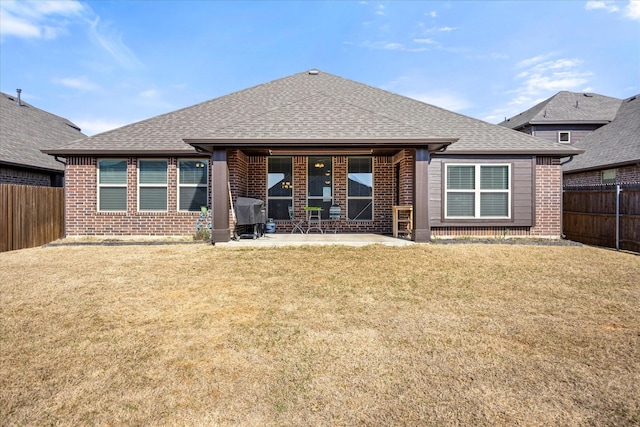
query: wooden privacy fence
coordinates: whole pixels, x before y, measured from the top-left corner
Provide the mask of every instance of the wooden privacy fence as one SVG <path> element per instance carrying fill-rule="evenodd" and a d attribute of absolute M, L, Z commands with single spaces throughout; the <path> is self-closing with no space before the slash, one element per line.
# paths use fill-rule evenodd
<path fill-rule="evenodd" d="M 0 252 L 27 248 L 39 246 L 60 238 L 64 236 L 64 189 L 60 187 L 48 187 L 5 184 L 0 184 Z"/>
<path fill-rule="evenodd" d="M 640 252 L 640 183 L 628 183 L 630 184 L 565 187 L 563 194 L 563 229 L 567 239 L 589 244 L 633 251 Z"/>

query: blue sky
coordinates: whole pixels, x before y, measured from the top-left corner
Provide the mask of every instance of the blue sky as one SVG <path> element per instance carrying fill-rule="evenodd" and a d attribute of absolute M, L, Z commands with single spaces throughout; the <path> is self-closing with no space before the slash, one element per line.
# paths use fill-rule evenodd
<path fill-rule="evenodd" d="M 262 1 L 22 1 L 0 0 L 0 91 L 13 95 L 21 87 L 23 99 L 39 108 L 71 120 L 90 135 L 181 108 L 313 68 L 404 95 L 495 124 L 562 90 L 591 92 L 622 98 L 640 93 L 640 0 L 626 1 Z"/>

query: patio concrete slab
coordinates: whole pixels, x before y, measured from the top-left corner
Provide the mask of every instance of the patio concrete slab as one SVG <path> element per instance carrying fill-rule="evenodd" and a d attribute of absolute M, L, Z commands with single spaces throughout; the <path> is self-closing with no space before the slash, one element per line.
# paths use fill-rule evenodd
<path fill-rule="evenodd" d="M 414 244 L 414 242 L 404 239 L 379 234 L 361 233 L 351 233 L 339 234 L 328 233 L 324 234 L 316 233 L 310 234 L 272 233 L 268 233 L 261 237 L 256 239 L 244 238 L 222 243 L 218 242 L 214 246 L 234 248 L 255 247 L 303 246 L 301 245 L 335 245 L 362 246 L 378 244 L 389 246 L 405 246 Z"/>

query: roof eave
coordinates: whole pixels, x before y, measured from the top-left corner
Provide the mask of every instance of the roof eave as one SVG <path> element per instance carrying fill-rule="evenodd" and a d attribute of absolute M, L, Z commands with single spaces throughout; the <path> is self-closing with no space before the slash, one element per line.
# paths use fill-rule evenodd
<path fill-rule="evenodd" d="M 566 150 L 548 150 L 541 149 L 537 150 L 459 150 L 449 150 L 444 154 L 453 155 L 530 155 L 543 156 L 564 157 L 578 155 L 584 153 L 585 150 L 576 149 Z"/>
<path fill-rule="evenodd" d="M 153 156 L 175 156 L 196 155 L 200 154 L 195 148 L 192 150 L 188 149 L 184 150 L 117 150 L 97 149 L 93 150 L 83 149 L 62 149 L 40 150 L 44 153 L 49 155 L 66 156 L 106 156 L 104 155 L 121 157 L 125 156 L 148 157 Z"/>
<path fill-rule="evenodd" d="M 632 160 L 614 163 L 597 165 L 584 167 L 580 167 L 575 169 L 570 169 L 568 168 L 563 170 L 563 173 L 570 174 L 574 173 L 578 173 L 592 171 L 606 169 L 610 169 L 622 167 L 627 166 L 640 165 L 640 159 L 636 160 Z M 569 162 L 568 166 L 572 165 Z"/>
<path fill-rule="evenodd" d="M 279 149 L 294 150 L 323 149 L 327 150 L 362 149 L 382 149 L 427 148 L 431 151 L 440 150 L 458 141 L 458 138 L 417 138 L 395 139 L 301 139 L 235 139 L 213 138 L 186 138 L 182 141 L 200 150 L 211 152 L 214 148 L 225 149 Z"/>

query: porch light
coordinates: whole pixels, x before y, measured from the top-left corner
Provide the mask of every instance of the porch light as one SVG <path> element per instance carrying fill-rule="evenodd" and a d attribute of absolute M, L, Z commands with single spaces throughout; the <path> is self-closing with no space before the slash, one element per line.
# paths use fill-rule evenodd
<path fill-rule="evenodd" d="M 206 165 L 202 162 L 196 162 L 195 166 L 197 167 L 195 168 L 204 168 L 205 166 Z"/>

